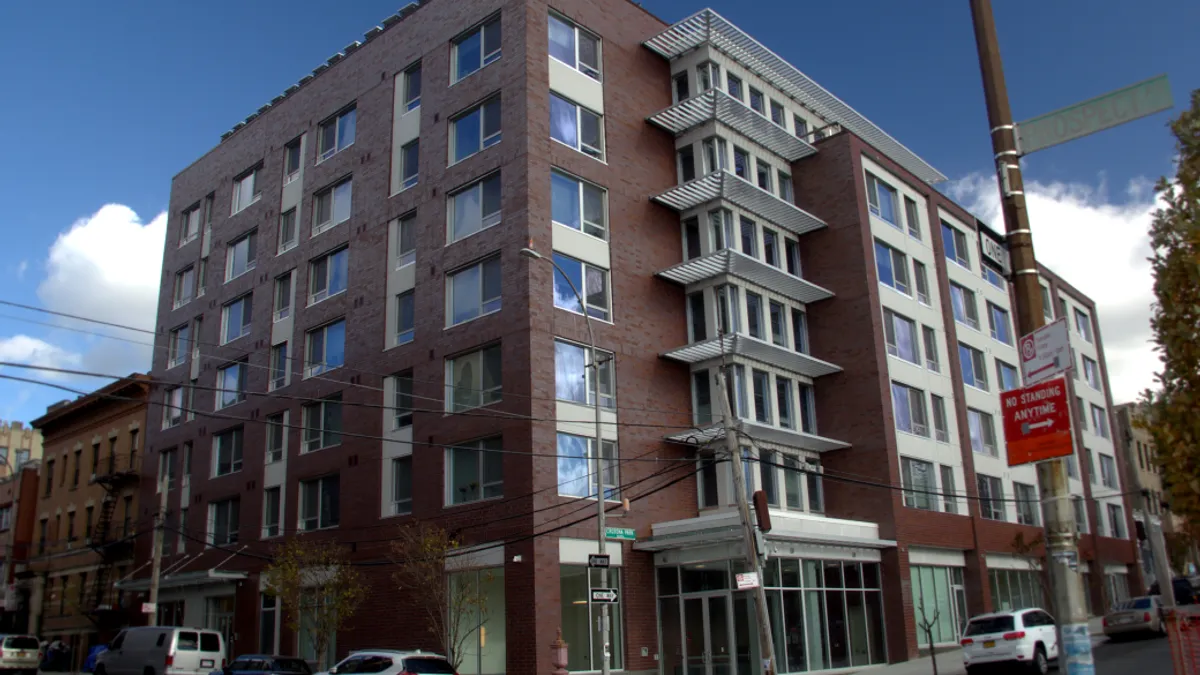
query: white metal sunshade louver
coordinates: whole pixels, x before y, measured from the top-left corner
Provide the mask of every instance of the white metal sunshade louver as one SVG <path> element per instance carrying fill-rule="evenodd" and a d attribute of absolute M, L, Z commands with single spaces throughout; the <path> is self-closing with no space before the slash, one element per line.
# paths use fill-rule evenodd
<path fill-rule="evenodd" d="M 666 58 L 672 59 L 706 42 L 735 59 L 829 121 L 836 122 L 857 135 L 921 179 L 931 184 L 945 181 L 946 177 L 876 125 L 756 40 L 710 9 L 705 9 L 671 26 L 642 44 Z"/>
<path fill-rule="evenodd" d="M 816 378 L 843 371 L 840 367 L 812 356 L 743 335 L 724 335 L 670 350 L 662 354 L 661 357 L 692 364 L 719 358 L 723 355 L 738 355 L 812 378 Z"/>
<path fill-rule="evenodd" d="M 657 273 L 659 277 L 687 286 L 724 275 L 732 276 L 775 291 L 795 301 L 807 304 L 832 297 L 833 293 L 808 281 L 732 249 L 725 249 L 675 265 Z"/>
<path fill-rule="evenodd" d="M 768 442 L 788 447 L 819 453 L 851 447 L 846 442 L 803 432 L 759 424 L 742 419 L 738 421 L 742 432 L 754 440 Z M 725 431 L 720 424 L 701 429 L 694 429 L 667 435 L 664 440 L 672 442 L 696 446 L 703 446 L 725 439 Z"/>
<path fill-rule="evenodd" d="M 722 90 L 712 89 L 659 112 L 647 118 L 649 122 L 677 136 L 708 121 L 714 120 L 725 125 L 775 154 L 791 162 L 816 153 L 816 148 L 737 101 Z"/>
<path fill-rule="evenodd" d="M 725 170 L 720 170 L 677 186 L 651 198 L 654 201 L 681 212 L 718 199 L 723 199 L 799 236 L 827 226 L 824 221 Z"/>

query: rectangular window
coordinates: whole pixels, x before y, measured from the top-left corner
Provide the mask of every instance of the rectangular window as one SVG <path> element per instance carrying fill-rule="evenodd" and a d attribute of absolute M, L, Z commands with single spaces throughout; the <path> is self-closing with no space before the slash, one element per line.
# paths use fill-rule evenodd
<path fill-rule="evenodd" d="M 773 193 L 773 174 L 772 167 L 761 159 L 756 159 L 756 182 L 759 188 L 769 193 Z"/>
<path fill-rule="evenodd" d="M 913 263 L 914 281 L 916 289 L 917 298 L 919 302 L 927 306 L 931 306 L 928 280 L 927 275 L 927 269 L 924 263 L 914 260 Z"/>
<path fill-rule="evenodd" d="M 1013 344 L 1012 333 L 1009 312 L 989 302 L 987 304 L 989 322 L 990 334 L 992 338 L 1004 344 L 1009 345 Z"/>
<path fill-rule="evenodd" d="M 234 179 L 231 216 L 236 214 L 258 201 L 261 197 L 261 189 L 258 184 L 258 175 L 261 167 L 255 168 L 241 175 Z"/>
<path fill-rule="evenodd" d="M 289 370 L 289 363 L 288 342 L 285 341 L 277 345 L 272 346 L 270 357 L 270 390 L 274 390 L 282 387 L 287 384 L 287 378 Z"/>
<path fill-rule="evenodd" d="M 451 140 L 450 163 L 454 164 L 501 141 L 501 98 L 497 95 L 451 118 Z"/>
<path fill-rule="evenodd" d="M 605 320 L 610 318 L 609 271 L 556 252 L 552 256 L 555 264 L 554 281 L 554 306 L 578 313 L 584 312 L 576 292 L 581 294 L 590 316 Z"/>
<path fill-rule="evenodd" d="M 755 111 L 764 116 L 766 115 L 765 106 L 765 98 L 762 92 L 753 87 L 749 87 L 749 99 L 750 107 Z"/>
<path fill-rule="evenodd" d="M 772 122 L 786 130 L 787 124 L 785 111 L 782 105 L 774 100 L 770 100 L 770 114 Z"/>
<path fill-rule="evenodd" d="M 908 231 L 911 236 L 918 240 L 922 239 L 920 224 L 919 209 L 917 203 L 908 196 L 904 197 L 905 215 Z"/>
<path fill-rule="evenodd" d="M 727 145 L 725 139 L 714 137 L 706 138 L 702 143 L 704 165 L 704 172 L 707 174 L 727 168 Z"/>
<path fill-rule="evenodd" d="M 597 491 L 595 472 L 596 452 L 596 439 L 559 432 L 557 438 L 559 495 L 581 498 L 595 498 Z M 603 479 L 604 499 L 609 500 L 620 498 L 616 446 L 614 442 L 604 439 L 600 445 L 600 462 Z"/>
<path fill-rule="evenodd" d="M 709 212 L 709 220 L 712 234 L 714 250 L 723 250 L 729 248 L 734 248 L 734 224 L 732 212 L 726 209 L 717 209 Z"/>
<path fill-rule="evenodd" d="M 241 360 L 221 368 L 217 372 L 218 389 L 216 409 L 222 409 L 244 401 L 246 397 L 246 386 L 249 367 L 247 361 Z"/>
<path fill-rule="evenodd" d="M 300 170 L 302 162 L 301 147 L 301 138 L 297 138 L 286 144 L 284 150 L 284 185 L 288 185 L 299 177 Z"/>
<path fill-rule="evenodd" d="M 413 375 L 412 370 L 406 370 L 392 377 L 394 389 L 393 410 L 393 429 L 400 429 L 413 425 Z"/>
<path fill-rule="evenodd" d="M 1102 484 L 1106 487 L 1114 489 L 1118 489 L 1118 483 L 1117 470 L 1114 458 L 1112 456 L 1101 453 L 1099 454 L 1100 462 L 1100 471 Z"/>
<path fill-rule="evenodd" d="M 707 370 L 693 372 L 692 376 L 695 420 L 698 426 L 707 426 L 713 423 L 713 408 L 711 392 L 711 384 Z"/>
<path fill-rule="evenodd" d="M 1078 418 L 1078 422 L 1081 430 L 1087 430 L 1088 426 L 1087 419 L 1088 411 L 1081 397 L 1076 397 L 1075 402 L 1076 406 L 1075 410 Z"/>
<path fill-rule="evenodd" d="M 214 477 L 217 477 L 240 471 L 242 467 L 243 457 L 243 437 L 244 431 L 242 427 L 235 427 L 214 435 L 213 461 Z"/>
<path fill-rule="evenodd" d="M 719 88 L 721 83 L 720 74 L 720 67 L 716 64 L 712 62 L 704 62 L 697 67 L 697 72 L 700 92 L 705 92 L 715 87 Z"/>
<path fill-rule="evenodd" d="M 405 70 L 403 74 L 404 107 L 406 111 L 411 111 L 419 107 L 421 103 L 422 73 L 422 66 L 419 61 Z"/>
<path fill-rule="evenodd" d="M 269 464 L 282 461 L 285 455 L 285 446 L 287 419 L 287 412 L 282 412 L 267 416 L 266 421 L 266 442 L 265 463 Z"/>
<path fill-rule="evenodd" d="M 969 252 L 966 234 L 942 220 L 941 224 L 943 244 L 946 258 L 957 263 L 961 266 L 970 269 L 970 264 Z"/>
<path fill-rule="evenodd" d="M 707 339 L 707 320 L 705 306 L 704 291 L 699 291 L 687 295 L 688 311 L 689 343 L 699 342 Z"/>
<path fill-rule="evenodd" d="M 743 216 L 740 219 L 740 240 L 742 252 L 751 257 L 758 258 L 758 245 L 757 224 L 752 220 Z"/>
<path fill-rule="evenodd" d="M 502 379 L 501 346 L 496 344 L 446 360 L 446 410 L 452 413 L 488 405 L 500 401 L 502 397 Z"/>
<path fill-rule="evenodd" d="M 907 256 L 876 239 L 875 248 L 877 273 L 880 283 L 887 285 L 906 295 L 910 294 L 907 264 Z"/>
<path fill-rule="evenodd" d="M 1084 378 L 1088 385 L 1097 391 L 1101 391 L 1099 370 L 1097 362 L 1083 354 L 1082 358 Z"/>
<path fill-rule="evenodd" d="M 1105 439 L 1110 438 L 1110 431 L 1106 411 L 1102 408 L 1091 404 L 1091 413 L 1093 432 Z"/>
<path fill-rule="evenodd" d="M 935 433 L 935 439 L 939 442 L 948 442 L 949 438 L 948 429 L 947 415 L 944 398 L 935 394 L 931 394 L 931 401 L 933 421 Z"/>
<path fill-rule="evenodd" d="M 229 243 L 226 252 L 226 282 L 236 278 L 255 268 L 256 264 L 256 232 L 251 232 Z"/>
<path fill-rule="evenodd" d="M 1075 518 L 1076 528 L 1079 533 L 1088 533 L 1086 509 L 1084 507 L 1083 498 L 1079 496 L 1072 496 L 1072 505 Z"/>
<path fill-rule="evenodd" d="M 1040 501 L 1037 494 L 1037 489 L 1032 485 L 1014 482 L 1013 487 L 1016 501 L 1017 521 L 1021 525 L 1040 526 Z"/>
<path fill-rule="evenodd" d="M 209 503 L 209 540 L 211 545 L 222 546 L 237 543 L 239 526 L 240 502 L 238 498 Z"/>
<path fill-rule="evenodd" d="M 191 332 L 191 328 L 189 324 L 184 324 L 171 330 L 169 337 L 168 348 L 168 368 L 172 368 L 187 362 L 191 340 L 190 336 Z M 240 336 L 240 333 L 234 337 Z"/>
<path fill-rule="evenodd" d="M 885 338 L 888 354 L 905 360 L 915 364 L 920 364 L 920 348 L 917 341 L 916 324 L 911 320 L 896 313 L 884 307 L 884 322 Z"/>
<path fill-rule="evenodd" d="M 748 335 L 760 339 L 764 338 L 763 316 L 762 299 L 760 295 L 747 291 L 745 294 L 746 300 L 747 322 Z"/>
<path fill-rule="evenodd" d="M 1050 323 L 1053 319 L 1053 305 L 1049 288 L 1043 285 L 1040 288 L 1041 294 L 1043 315 L 1045 323 Z"/>
<path fill-rule="evenodd" d="M 968 425 L 971 444 L 974 452 L 995 457 L 999 457 L 993 417 L 989 414 L 973 409 L 968 408 Z"/>
<path fill-rule="evenodd" d="M 741 148 L 734 146 L 734 172 L 736 176 L 745 180 L 749 181 L 749 173 L 750 157 L 747 151 Z"/>
<path fill-rule="evenodd" d="M 1005 520 L 1004 499 L 1002 483 L 999 478 L 977 473 L 977 487 L 979 494 L 980 513 L 983 518 L 999 521 Z"/>
<path fill-rule="evenodd" d="M 817 460 L 809 458 L 805 460 L 806 468 L 806 484 L 808 500 L 808 510 L 813 513 L 824 513 L 822 468 Z"/>
<path fill-rule="evenodd" d="M 500 172 L 496 172 L 449 195 L 449 216 L 450 220 L 448 238 L 451 243 L 499 223 L 501 219 L 501 206 L 502 188 Z"/>
<path fill-rule="evenodd" d="M 173 294 L 173 308 L 178 308 L 188 303 L 193 299 L 195 292 L 195 272 L 194 267 L 190 266 L 176 273 Z"/>
<path fill-rule="evenodd" d="M 412 514 L 412 506 L 413 479 L 412 470 L 412 455 L 396 458 L 391 461 L 392 481 L 392 515 L 398 515 Z"/>
<path fill-rule="evenodd" d="M 562 17 L 552 13 L 549 17 L 549 55 L 559 61 L 595 79 L 600 81 L 600 42 L 599 38 Z"/>
<path fill-rule="evenodd" d="M 340 393 L 317 402 L 305 404 L 303 408 L 303 452 L 311 452 L 341 444 L 342 418 L 342 397 Z"/>
<path fill-rule="evenodd" d="M 204 295 L 206 291 L 206 287 L 208 263 L 208 256 L 203 256 L 199 261 L 197 265 L 196 297 L 200 297 Z"/>
<path fill-rule="evenodd" d="M 935 330 L 928 326 L 922 326 L 922 333 L 924 346 L 925 360 L 925 365 L 927 369 L 933 372 L 940 372 L 940 358 Z"/>
<path fill-rule="evenodd" d="M 447 504 L 454 505 L 499 497 L 503 496 L 503 458 L 501 437 L 494 437 L 452 447 L 446 450 Z"/>
<path fill-rule="evenodd" d="M 798 115 L 793 114 L 793 119 L 794 133 L 798 138 L 805 139 L 808 134 L 808 122 Z"/>
<path fill-rule="evenodd" d="M 273 321 L 279 321 L 289 317 L 290 313 L 292 298 L 292 289 L 293 271 L 290 271 L 276 278 L 274 288 L 274 300 Z"/>
<path fill-rule="evenodd" d="M 894 381 L 891 384 L 894 416 L 897 430 L 925 437 L 929 436 L 928 418 L 926 413 L 925 392 Z"/>
<path fill-rule="evenodd" d="M 1017 369 L 1013 366 L 998 359 L 996 361 L 998 387 L 1002 391 L 1008 391 L 1019 387 L 1020 383 Z"/>
<path fill-rule="evenodd" d="M 318 134 L 318 161 L 324 161 L 353 144 L 355 140 L 356 124 L 356 107 L 352 105 L 321 123 Z"/>
<path fill-rule="evenodd" d="M 793 409 L 793 381 L 787 378 L 776 376 L 776 406 L 778 411 L 779 425 L 785 428 L 796 429 L 796 424 Z"/>
<path fill-rule="evenodd" d="M 395 345 L 401 345 L 413 342 L 415 334 L 415 304 L 414 291 L 411 290 L 398 294 L 396 298 L 397 306 L 397 324 L 395 336 Z"/>
<path fill-rule="evenodd" d="M 336 527 L 340 522 L 340 489 L 339 476 L 335 475 L 300 482 L 300 530 L 307 531 Z"/>
<path fill-rule="evenodd" d="M 398 269 L 416 262 L 416 216 L 414 212 L 397 218 L 397 255 L 396 268 Z"/>
<path fill-rule="evenodd" d="M 314 259 L 310 264 L 310 272 L 309 305 L 315 304 L 335 295 L 345 292 L 347 287 L 348 267 L 348 247 L 344 247 Z"/>
<path fill-rule="evenodd" d="M 182 387 L 174 387 L 167 390 L 164 395 L 163 418 L 163 429 L 170 428 L 181 424 L 183 420 L 183 395 L 184 391 Z M 93 462 L 93 471 L 96 464 Z"/>
<path fill-rule="evenodd" d="M 1064 298 L 1060 297 L 1057 300 L 1057 307 L 1058 313 L 1057 318 L 1062 318 L 1067 316 L 1068 310 L 1067 304 Z"/>
<path fill-rule="evenodd" d="M 458 270 L 447 276 L 447 297 L 449 325 L 453 326 L 500 310 L 502 301 L 501 294 L 501 260 L 498 255 Z"/>
<path fill-rule="evenodd" d="M 344 365 L 345 359 L 345 322 L 342 318 L 333 322 L 306 332 L 306 358 L 305 369 L 306 377 L 310 377 L 327 372 Z"/>
<path fill-rule="evenodd" d="M 989 266 L 983 263 L 982 268 L 982 275 L 985 281 L 997 288 L 1001 290 L 1007 291 L 1006 284 L 1004 279 L 999 272 L 994 270 Z"/>
<path fill-rule="evenodd" d="M 281 532 L 280 524 L 281 510 L 281 487 L 274 487 L 264 490 L 263 495 L 263 517 L 262 538 L 272 537 L 279 536 Z"/>
<path fill-rule="evenodd" d="M 738 294 L 738 287 L 726 284 L 716 287 L 715 292 L 717 304 L 717 326 L 718 334 L 726 335 L 740 332 L 740 313 Z"/>
<path fill-rule="evenodd" d="M 975 293 L 951 281 L 950 286 L 953 313 L 956 321 L 977 330 L 979 329 L 979 320 Z"/>
<path fill-rule="evenodd" d="M 987 376 L 986 359 L 985 355 L 980 351 L 960 342 L 959 347 L 960 363 L 964 384 L 986 391 L 989 389 Z"/>
<path fill-rule="evenodd" d="M 781 347 L 787 348 L 788 342 L 788 338 L 786 328 L 786 321 L 787 309 L 780 303 L 773 301 L 769 301 L 769 307 L 768 311 L 772 342 Z"/>
<path fill-rule="evenodd" d="M 896 189 L 868 172 L 867 177 L 867 192 L 868 204 L 870 213 L 899 228 L 901 227 L 898 214 L 898 195 Z"/>
<path fill-rule="evenodd" d="M 696 167 L 693 146 L 687 145 L 677 151 L 678 166 L 681 178 L 680 182 L 688 182 L 696 178 Z"/>
<path fill-rule="evenodd" d="M 1108 517 L 1111 525 L 1111 537 L 1121 539 L 1126 538 L 1125 520 L 1122 507 L 1115 504 L 1107 504 Z"/>
<path fill-rule="evenodd" d="M 418 184 L 419 176 L 420 143 L 419 139 L 415 139 L 401 147 L 401 169 L 402 189 L 408 189 Z M 498 131 L 496 135 L 496 140 L 500 140 Z"/>
<path fill-rule="evenodd" d="M 683 220 L 685 260 L 691 260 L 701 256 L 702 246 L 700 231 L 699 220 L 697 217 L 691 217 Z"/>
<path fill-rule="evenodd" d="M 1075 323 L 1077 331 L 1080 336 L 1085 342 L 1092 343 L 1092 327 L 1090 317 L 1085 313 L 1078 309 L 1074 309 L 1074 315 Z"/>
<path fill-rule="evenodd" d="M 563 225 L 601 239 L 605 239 L 607 230 L 606 205 L 606 190 L 593 184 L 556 170 L 551 173 L 551 193 L 552 219 L 554 223 Z"/>
<path fill-rule="evenodd" d="M 933 464 L 925 461 L 901 457 L 901 476 L 904 489 L 904 506 L 925 510 L 937 510 L 936 481 Z"/>
<path fill-rule="evenodd" d="M 560 340 L 555 340 L 556 399 L 566 401 L 570 401 L 586 405 L 594 405 L 594 388 L 596 384 L 593 380 L 595 369 L 592 365 L 591 348 Z M 614 357 L 610 352 L 599 351 L 600 375 L 599 385 L 600 405 L 605 408 L 615 409 Z"/>
<path fill-rule="evenodd" d="M 353 183 L 352 178 L 347 178 L 334 185 L 318 192 L 314 196 L 313 236 L 321 233 L 350 218 L 352 209 L 352 203 Z"/>
<path fill-rule="evenodd" d="M 550 98 L 550 112 L 551 138 L 597 159 L 604 160 L 603 129 L 602 116 L 552 92 Z"/>
<path fill-rule="evenodd" d="M 1095 465 L 1092 450 L 1085 448 L 1084 451 L 1087 462 L 1089 474 L 1089 482 L 1095 486 L 1098 482 L 1099 476 Z"/>
<path fill-rule="evenodd" d="M 180 247 L 198 238 L 200 231 L 201 214 L 199 204 L 183 211 L 181 215 L 181 225 L 179 243 Z"/>
<path fill-rule="evenodd" d="M 752 370 L 752 392 L 755 411 L 755 421 L 771 425 L 772 419 L 770 388 L 770 375 L 764 371 Z"/>
<path fill-rule="evenodd" d="M 787 272 L 795 276 L 801 276 L 801 256 L 799 242 L 791 239 L 785 239 L 785 255 L 787 268 Z"/>
<path fill-rule="evenodd" d="M 783 200 L 789 203 L 794 203 L 794 199 L 792 179 L 791 175 L 778 169 L 778 175 L 779 197 Z"/>
<path fill-rule="evenodd" d="M 688 73 L 685 71 L 675 75 L 673 78 L 675 101 L 680 102 L 690 98 L 690 94 L 689 77 Z"/>
<path fill-rule="evenodd" d="M 452 41 L 452 83 L 459 81 L 501 57 L 501 20 L 498 14 L 479 25 L 469 30 Z"/>
<path fill-rule="evenodd" d="M 740 102 L 744 102 L 743 95 L 743 87 L 742 80 L 731 73 L 727 73 L 727 93 L 733 98 Z"/>
<path fill-rule="evenodd" d="M 943 505 L 943 509 L 946 513 L 957 514 L 956 484 L 953 466 L 940 465 L 941 481 L 941 486 Z"/>
<path fill-rule="evenodd" d="M 778 453 L 768 450 L 762 450 L 759 464 L 760 488 L 765 494 L 768 505 L 776 507 L 780 506 L 779 498 L 778 481 L 777 477 L 779 460 Z"/>

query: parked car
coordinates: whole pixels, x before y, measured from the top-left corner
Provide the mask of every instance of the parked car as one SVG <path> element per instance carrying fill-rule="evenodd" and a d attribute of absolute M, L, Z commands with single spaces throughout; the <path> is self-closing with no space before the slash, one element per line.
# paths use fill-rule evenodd
<path fill-rule="evenodd" d="M 375 675 L 458 675 L 444 656 L 430 652 L 423 652 L 419 650 L 382 650 L 363 650 L 352 652 L 328 671 L 316 675 L 351 675 L 357 673 L 369 673 Z"/>
<path fill-rule="evenodd" d="M 17 673 L 21 675 L 37 675 L 40 659 L 40 643 L 36 637 L 25 635 L 1 635 L 0 640 L 0 672 L 11 673 Z"/>
<path fill-rule="evenodd" d="M 1038 675 L 1044 675 L 1048 672 L 1051 661 L 1057 661 L 1059 653 L 1054 619 L 1045 610 L 1034 608 L 985 614 L 971 618 L 966 627 L 961 643 L 965 667 L 969 675 L 975 675 L 992 666 L 1003 666 L 1002 672 L 1009 673 L 1014 665 L 1021 666 Z"/>
<path fill-rule="evenodd" d="M 1164 616 L 1159 596 L 1158 595 L 1136 597 L 1116 604 L 1103 618 L 1103 633 L 1111 639 L 1135 633 L 1155 633 L 1161 635 L 1166 635 Z"/>
<path fill-rule="evenodd" d="M 96 675 L 208 675 L 212 670 L 225 668 L 225 647 L 223 638 L 220 632 L 195 628 L 146 626 L 128 628 L 121 631 L 109 645 L 109 649 L 98 656 L 95 671 Z"/>
<path fill-rule="evenodd" d="M 221 669 L 212 671 L 209 675 L 311 675 L 312 671 L 307 662 L 300 658 L 276 655 L 251 654 L 239 656 L 228 665 Z"/>
<path fill-rule="evenodd" d="M 1176 606 L 1184 605 L 1197 604 L 1200 600 L 1200 596 L 1189 580 L 1184 577 L 1175 577 L 1172 581 L 1172 587 L 1174 594 Z M 1148 592 L 1149 595 L 1161 595 L 1160 584 L 1156 581 L 1151 586 Z"/>

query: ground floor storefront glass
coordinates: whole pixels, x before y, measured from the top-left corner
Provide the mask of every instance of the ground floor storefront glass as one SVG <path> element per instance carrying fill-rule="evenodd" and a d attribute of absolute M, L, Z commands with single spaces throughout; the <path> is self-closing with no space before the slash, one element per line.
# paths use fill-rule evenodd
<path fill-rule="evenodd" d="M 962 628 L 967 618 L 966 602 L 962 568 L 924 565 L 911 565 L 909 569 L 913 596 L 913 613 L 918 632 L 918 644 L 923 648 L 927 648 L 930 638 L 922 626 L 926 623 L 931 623 L 932 642 L 936 645 L 956 643 L 960 637 Z"/>
<path fill-rule="evenodd" d="M 779 673 L 804 672 L 887 663 L 879 564 L 787 558 L 769 560 L 763 578 Z M 744 569 L 739 561 L 661 567 L 657 569 L 663 675 L 754 675 L 761 672 L 757 620 L 752 591 L 737 591 L 732 576 Z"/>
<path fill-rule="evenodd" d="M 572 671 L 599 671 L 603 646 L 601 633 L 599 629 L 602 609 L 599 603 L 592 603 L 590 590 L 594 589 L 611 588 L 621 597 L 620 570 L 616 568 L 607 570 L 607 582 L 602 578 L 606 570 L 573 565 L 560 565 L 561 622 L 563 639 L 569 644 L 567 670 Z M 623 652 L 621 609 L 622 603 L 609 604 L 611 654 L 609 663 L 612 670 L 623 669 Z"/>
<path fill-rule="evenodd" d="M 1045 609 L 1049 608 L 1049 601 L 1045 596 L 1041 571 L 1029 570 L 990 569 L 989 574 L 993 611 L 1019 610 L 1035 607 Z"/>

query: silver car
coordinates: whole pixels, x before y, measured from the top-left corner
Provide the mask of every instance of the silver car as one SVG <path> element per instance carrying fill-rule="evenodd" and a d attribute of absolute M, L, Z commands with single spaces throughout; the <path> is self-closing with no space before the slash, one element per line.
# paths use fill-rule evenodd
<path fill-rule="evenodd" d="M 23 635 L 2 635 L 0 639 L 0 672 L 36 675 L 40 660 L 40 643 L 36 637 Z"/>
<path fill-rule="evenodd" d="M 1164 616 L 1159 595 L 1135 597 L 1115 605 L 1103 618 L 1103 631 L 1108 638 L 1114 639 L 1131 634 L 1143 634 L 1148 633 L 1166 635 Z"/>

